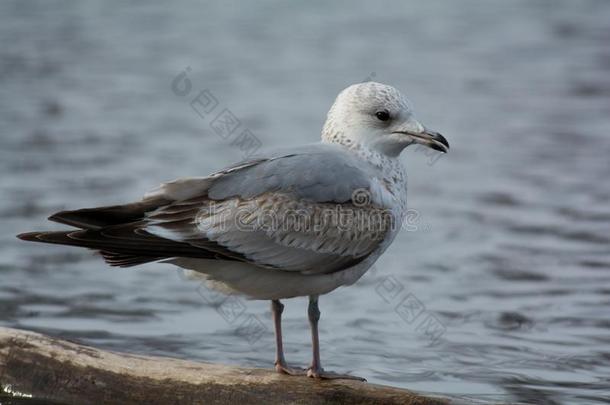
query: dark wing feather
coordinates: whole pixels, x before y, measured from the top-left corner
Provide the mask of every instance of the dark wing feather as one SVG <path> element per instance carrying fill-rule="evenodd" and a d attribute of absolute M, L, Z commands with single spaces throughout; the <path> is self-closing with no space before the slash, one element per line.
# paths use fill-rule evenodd
<path fill-rule="evenodd" d="M 110 265 L 126 267 L 176 256 L 219 260 L 245 260 L 245 258 L 211 241 L 207 241 L 199 246 L 194 246 L 188 243 L 170 240 L 153 235 L 140 228 L 141 223 L 132 223 L 99 229 L 89 229 L 73 231 L 45 232 L 33 232 L 17 235 L 20 239 L 24 240 L 83 247 L 98 250 Z"/>
<path fill-rule="evenodd" d="M 112 266 L 119 267 L 130 267 L 155 261 L 163 259 L 163 257 L 155 257 L 132 255 L 108 251 L 101 250 L 99 252 L 107 263 Z"/>
<path fill-rule="evenodd" d="M 138 221 L 145 217 L 145 213 L 171 203 L 171 201 L 161 198 L 154 198 L 129 204 L 90 208 L 58 212 L 49 217 L 49 220 L 68 225 L 83 229 L 95 229 Z"/>
<path fill-rule="evenodd" d="M 170 212 L 175 211 L 181 213 L 180 220 L 186 220 L 187 216 L 196 212 L 200 198 L 175 202 L 161 197 L 156 197 L 128 204 L 64 211 L 53 214 L 49 219 L 53 221 L 79 228 L 79 231 L 33 232 L 17 235 L 23 240 L 83 247 L 98 250 L 107 263 L 113 266 L 128 267 L 176 256 L 229 260 L 241 260 L 240 255 L 229 251 L 213 242 L 207 240 L 203 245 L 195 247 L 187 243 L 174 241 L 153 235 L 142 229 L 143 221 L 148 213 L 164 206 Z"/>

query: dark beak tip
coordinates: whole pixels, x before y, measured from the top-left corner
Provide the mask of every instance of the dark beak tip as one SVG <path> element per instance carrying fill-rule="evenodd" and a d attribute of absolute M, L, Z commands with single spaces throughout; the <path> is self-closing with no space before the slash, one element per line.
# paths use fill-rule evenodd
<path fill-rule="evenodd" d="M 447 153 L 450 148 L 449 143 L 445 137 L 439 133 L 434 131 L 428 131 L 427 133 L 430 138 L 433 142 L 430 142 L 428 146 L 435 150 L 439 151 L 443 153 Z"/>
<path fill-rule="evenodd" d="M 443 153 L 447 153 L 449 149 L 448 145 L 445 149 L 444 147 L 434 143 L 432 143 L 428 146 L 431 148 L 435 150 Z"/>
<path fill-rule="evenodd" d="M 450 147 L 449 143 L 445 137 L 439 133 L 436 133 L 435 136 L 436 140 L 444 145 L 448 151 L 450 148 Z"/>

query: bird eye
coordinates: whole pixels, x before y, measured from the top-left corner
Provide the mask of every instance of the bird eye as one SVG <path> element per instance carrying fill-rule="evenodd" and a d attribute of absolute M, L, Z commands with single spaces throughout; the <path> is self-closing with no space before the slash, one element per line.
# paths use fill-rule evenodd
<path fill-rule="evenodd" d="M 375 112 L 377 113 L 375 115 L 379 120 L 384 121 L 388 121 L 390 117 L 389 112 L 384 110 L 384 111 Z"/>

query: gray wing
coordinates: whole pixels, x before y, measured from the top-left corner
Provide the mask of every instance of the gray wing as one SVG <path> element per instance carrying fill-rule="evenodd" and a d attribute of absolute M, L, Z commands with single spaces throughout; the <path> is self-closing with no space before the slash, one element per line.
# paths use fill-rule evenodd
<path fill-rule="evenodd" d="M 368 190 L 372 178 L 381 178 L 380 173 L 375 167 L 368 165 L 337 145 L 320 143 L 283 150 L 273 151 L 236 164 L 206 177 L 186 178 L 162 184 L 159 188 L 147 194 L 144 199 L 160 197 L 177 200 L 193 198 L 204 193 L 214 200 L 222 200 L 233 197 L 252 198 L 267 192 L 290 192 L 297 198 L 320 202 L 332 202 L 343 203 L 351 200 L 354 190 Z"/>
<path fill-rule="evenodd" d="M 319 144 L 256 158 L 228 168 L 205 178 L 184 179 L 166 184 L 148 196 L 183 200 L 151 212 L 147 216 L 146 231 L 161 237 L 202 247 L 211 241 L 259 266 L 306 273 L 329 273 L 349 267 L 365 258 L 378 247 L 394 223 L 392 212 L 387 209 L 390 197 L 377 170 L 336 146 Z M 354 193 L 364 193 L 367 199 L 353 203 Z"/>
<path fill-rule="evenodd" d="M 251 198 L 267 192 L 277 192 L 290 193 L 296 198 L 319 202 L 332 202 L 343 203 L 351 200 L 354 190 L 369 188 L 371 176 L 378 173 L 376 169 L 368 165 L 337 145 L 325 144 L 318 144 L 304 146 L 284 154 L 278 154 L 237 171 L 231 171 L 217 180 L 210 188 L 208 194 L 210 198 L 220 200 L 232 197 Z"/>

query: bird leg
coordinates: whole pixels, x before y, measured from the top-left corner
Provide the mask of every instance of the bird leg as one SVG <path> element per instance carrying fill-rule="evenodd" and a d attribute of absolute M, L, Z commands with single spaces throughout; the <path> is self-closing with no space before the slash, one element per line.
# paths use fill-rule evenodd
<path fill-rule="evenodd" d="M 309 297 L 308 316 L 311 330 L 313 355 L 311 364 L 307 372 L 308 377 L 324 379 L 349 379 L 363 381 L 367 381 L 363 378 L 346 374 L 340 374 L 326 371 L 321 367 L 320 356 L 320 349 L 318 331 L 318 323 L 320 316 L 320 312 L 318 306 L 318 295 L 313 295 Z"/>
<path fill-rule="evenodd" d="M 292 375 L 305 375 L 305 370 L 301 369 L 295 369 L 288 367 L 284 357 L 281 324 L 281 317 L 284 307 L 284 305 L 278 300 L 272 300 L 271 305 L 272 315 L 274 324 L 276 344 L 275 368 L 278 373 Z"/>

